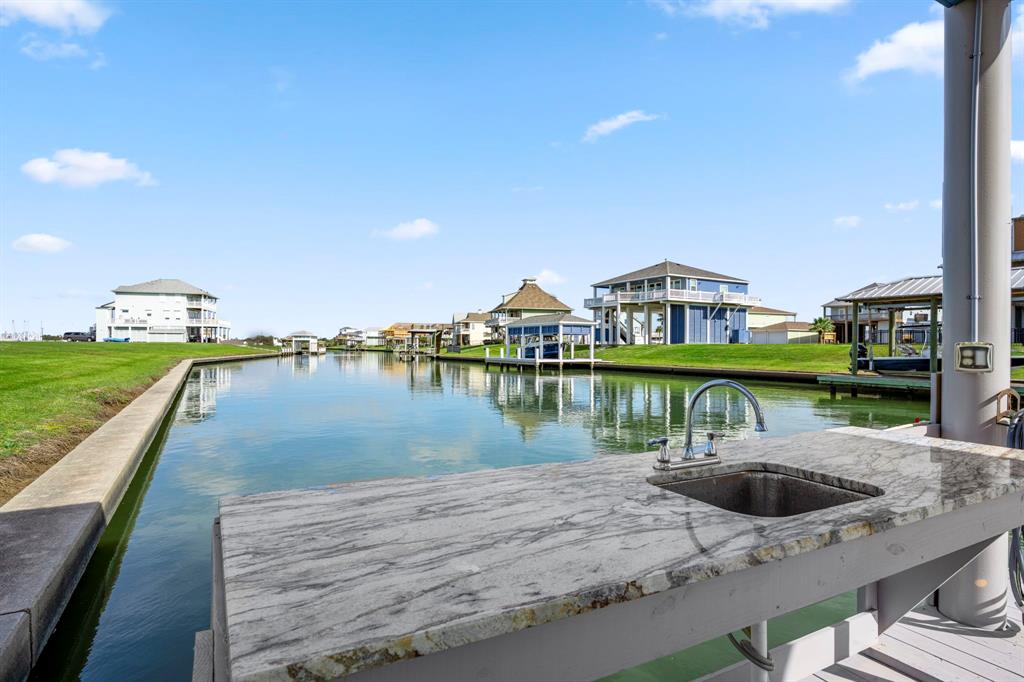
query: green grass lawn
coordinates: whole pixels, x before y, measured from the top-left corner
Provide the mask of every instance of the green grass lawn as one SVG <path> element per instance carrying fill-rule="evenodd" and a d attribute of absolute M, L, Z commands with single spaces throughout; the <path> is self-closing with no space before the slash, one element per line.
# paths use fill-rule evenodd
<path fill-rule="evenodd" d="M 504 348 L 504 345 L 492 344 L 487 345 L 471 346 L 462 347 L 460 353 L 454 354 L 472 357 L 485 357 L 485 349 L 490 349 L 490 353 L 491 357 L 498 357 Z M 511 354 L 514 358 L 517 348 L 517 344 L 511 344 Z M 442 354 L 447 353 L 447 349 L 442 348 Z"/>
<path fill-rule="evenodd" d="M 0 461 L 17 456 L 31 447 L 52 442 L 56 448 L 74 444 L 161 376 L 182 359 L 263 352 L 265 349 L 211 344 L 184 344 L 20 342 L 1 342 L 0 347 Z"/>
<path fill-rule="evenodd" d="M 601 359 L 627 364 L 650 365 L 670 365 L 692 367 L 779 370 L 823 373 L 848 371 L 850 362 L 850 347 L 845 345 L 794 344 L 790 345 L 751 345 L 743 344 L 721 345 L 676 344 L 672 345 L 640 345 L 611 347 L 598 350 L 596 356 Z"/>

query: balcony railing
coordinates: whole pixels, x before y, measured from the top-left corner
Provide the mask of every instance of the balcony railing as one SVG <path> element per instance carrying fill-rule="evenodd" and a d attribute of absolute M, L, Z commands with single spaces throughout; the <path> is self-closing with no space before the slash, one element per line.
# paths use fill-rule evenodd
<path fill-rule="evenodd" d="M 675 302 L 719 304 L 717 303 L 755 306 L 761 303 L 761 298 L 746 294 L 731 292 L 715 292 L 697 291 L 686 289 L 659 290 L 618 292 L 595 298 L 584 299 L 584 307 L 593 308 L 624 303 Z"/>
<path fill-rule="evenodd" d="M 206 299 L 202 299 L 198 298 L 186 298 L 186 307 L 193 309 L 198 308 L 215 309 L 217 304 L 217 300 Z"/>

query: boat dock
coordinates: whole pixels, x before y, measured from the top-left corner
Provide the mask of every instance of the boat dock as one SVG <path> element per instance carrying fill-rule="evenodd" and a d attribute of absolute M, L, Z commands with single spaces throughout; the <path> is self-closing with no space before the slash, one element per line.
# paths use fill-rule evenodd
<path fill-rule="evenodd" d="M 507 357 L 484 357 L 484 365 L 527 367 L 575 367 L 594 368 L 608 361 L 592 358 L 529 358 Z M 445 359 L 452 359 L 446 356 Z"/>
<path fill-rule="evenodd" d="M 857 397 L 859 388 L 877 392 L 905 392 L 911 395 L 929 395 L 931 390 L 931 379 L 916 377 L 900 377 L 859 374 L 855 375 L 837 374 L 817 375 L 818 384 L 829 386 L 830 395 L 835 398 L 839 387 L 849 387 L 851 397 Z"/>

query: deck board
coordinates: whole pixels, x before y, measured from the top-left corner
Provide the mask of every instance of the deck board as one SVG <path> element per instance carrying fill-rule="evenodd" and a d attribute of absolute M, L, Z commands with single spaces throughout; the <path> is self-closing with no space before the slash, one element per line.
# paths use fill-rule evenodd
<path fill-rule="evenodd" d="M 1011 601 L 1008 610 L 1011 629 L 1003 633 L 977 633 L 946 619 L 932 607 L 920 606 L 883 634 L 876 646 L 806 678 L 803 682 L 907 682 L 913 680 L 928 682 L 964 681 L 985 682 L 1024 682 L 1024 630 L 1021 626 L 1022 610 Z"/>
<path fill-rule="evenodd" d="M 910 631 L 935 642 L 941 647 L 946 647 L 984 660 L 1017 676 L 1011 679 L 1024 679 L 1024 632 L 1018 627 L 1002 633 L 981 634 L 968 631 L 961 626 L 945 618 L 933 608 L 926 607 L 907 615 L 896 627 Z M 1011 608 L 1010 613 L 1015 612 L 1016 608 Z"/>

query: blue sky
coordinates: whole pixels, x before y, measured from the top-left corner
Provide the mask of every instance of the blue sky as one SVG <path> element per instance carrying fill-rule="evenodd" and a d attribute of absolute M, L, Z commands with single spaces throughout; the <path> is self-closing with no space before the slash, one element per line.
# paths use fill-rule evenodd
<path fill-rule="evenodd" d="M 306 328 L 332 335 L 339 327 L 450 319 L 453 312 L 490 308 L 529 275 L 580 312 L 591 283 L 666 259 L 746 278 L 766 305 L 794 310 L 809 320 L 829 298 L 869 282 L 935 272 L 940 260 L 942 148 L 941 14 L 933 0 L 886 2 L 782 0 L 566 3 L 217 3 L 0 0 L 0 328 L 85 329 L 114 286 L 163 277 L 178 277 L 216 293 L 236 334 Z M 1017 39 L 1013 139 L 1024 140 L 1024 39 Z M 1024 207 L 1024 158 L 1013 165 L 1013 209 Z M 1024 19 L 1018 6 L 1014 34 L 1024 38 Z"/>

